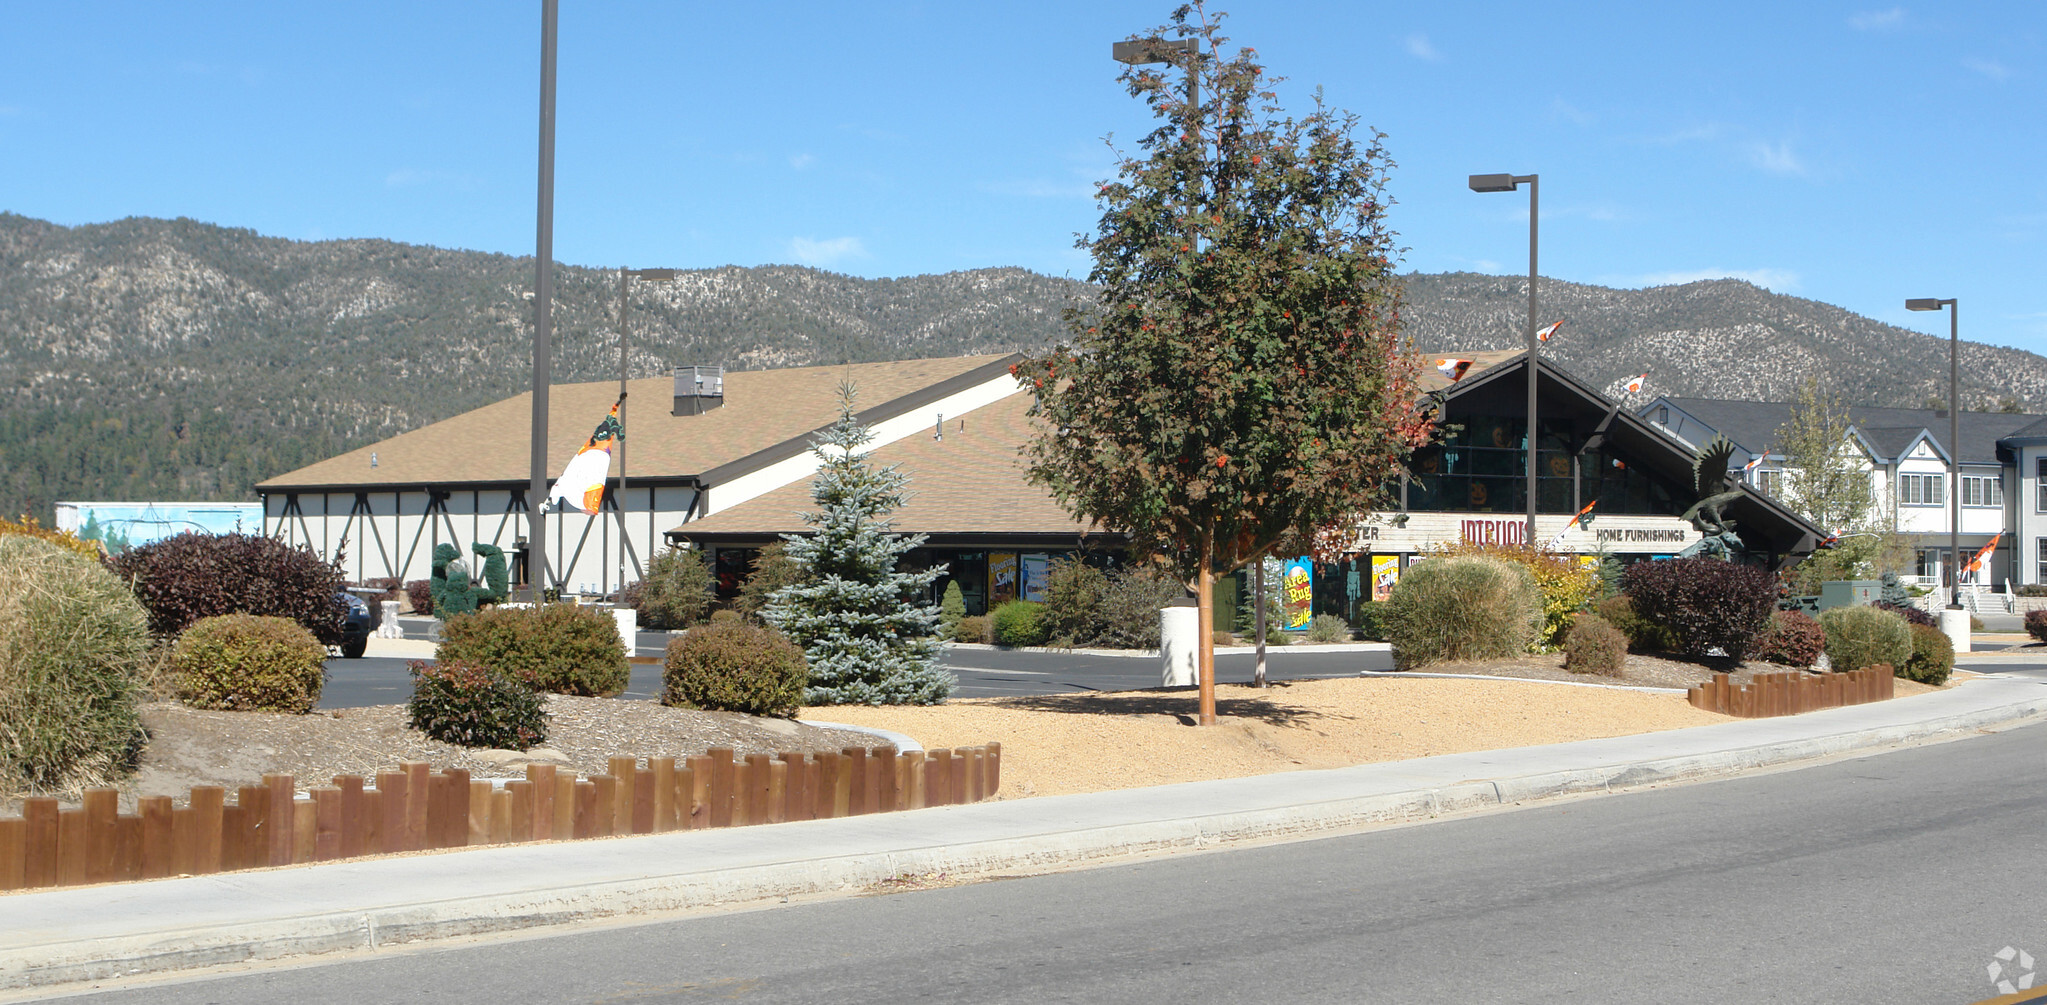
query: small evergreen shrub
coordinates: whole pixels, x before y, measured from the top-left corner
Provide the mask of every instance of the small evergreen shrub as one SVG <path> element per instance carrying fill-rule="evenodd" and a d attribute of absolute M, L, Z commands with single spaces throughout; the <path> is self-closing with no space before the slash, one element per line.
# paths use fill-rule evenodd
<path fill-rule="evenodd" d="M 1332 643 L 1349 641 L 1351 636 L 1350 626 L 1339 616 L 1323 614 L 1314 616 L 1307 631 L 1307 641 L 1317 643 Z"/>
<path fill-rule="evenodd" d="M 321 643 L 339 643 L 342 609 L 333 598 L 344 582 L 338 567 L 319 558 L 309 547 L 294 547 L 260 535 L 185 533 L 131 549 L 107 560 L 107 566 L 128 583 L 149 614 L 151 632 L 160 639 L 174 638 L 199 619 L 234 613 L 287 618 L 311 630 Z"/>
<path fill-rule="evenodd" d="M 1404 668 L 1445 661 L 1501 658 L 1526 652 L 1541 624 L 1542 600 L 1527 566 L 1492 557 L 1437 557 L 1410 568 L 1392 590 L 1381 620 L 1393 648 L 1395 666 Z"/>
<path fill-rule="evenodd" d="M 1000 606 L 991 614 L 991 632 L 996 644 L 1011 647 L 1023 647 L 1042 646 L 1048 638 L 1044 621 L 1042 603 L 1024 600 L 1013 600 Z"/>
<path fill-rule="evenodd" d="M 744 713 L 749 715 L 791 717 L 802 705 L 808 678 L 803 651 L 775 631 L 743 622 L 702 626 L 669 643 L 665 661 L 663 703 L 675 707 Z"/>
<path fill-rule="evenodd" d="M 2047 610 L 2036 610 L 2025 613 L 2023 621 L 2023 626 L 2026 633 L 2038 641 L 2047 642 Z"/>
<path fill-rule="evenodd" d="M 1955 663 L 1955 654 L 1952 640 L 1937 628 L 1915 624 L 1909 628 L 1912 644 L 1911 654 L 1904 663 L 1895 665 L 1897 676 L 1936 686 L 1943 685 L 1948 679 Z"/>
<path fill-rule="evenodd" d="M 1125 567 L 1110 575 L 1098 605 L 1099 632 L 1090 644 L 1106 648 L 1157 649 L 1161 643 L 1161 608 L 1186 595 L 1186 587 L 1158 567 L 1147 564 Z"/>
<path fill-rule="evenodd" d="M 1769 627 L 1750 649 L 1748 658 L 1783 666 L 1803 668 L 1812 666 L 1825 650 L 1826 634 L 1820 623 L 1801 610 L 1780 610 L 1773 614 Z"/>
<path fill-rule="evenodd" d="M 191 707 L 238 711 L 269 711 L 300 714 L 310 712 L 319 698 L 325 678 L 326 648 L 308 629 L 286 618 L 228 613 L 199 620 L 183 631 L 171 648 L 171 666 L 179 682 L 179 699 Z"/>
<path fill-rule="evenodd" d="M 1565 638 L 1565 669 L 1580 673 L 1593 673 L 1617 677 L 1622 676 L 1627 650 L 1627 638 L 1599 615 L 1586 613 L 1574 618 Z"/>
<path fill-rule="evenodd" d="M 2047 584 L 2027 584 L 2014 587 L 2015 595 L 2022 597 L 2047 597 Z"/>
<path fill-rule="evenodd" d="M 684 629 L 703 621 L 714 599 L 712 574 L 699 550 L 670 547 L 652 560 L 634 598 L 641 625 L 653 630 Z"/>
<path fill-rule="evenodd" d="M 1883 664 L 1895 667 L 1903 666 L 1912 654 L 1913 645 L 1909 624 L 1896 613 L 1867 606 L 1851 606 L 1832 609 L 1821 613 L 1819 620 L 1826 636 L 1825 651 L 1833 670 L 1843 672 Z"/>
<path fill-rule="evenodd" d="M 455 616 L 442 624 L 442 640 L 436 650 L 436 661 L 468 661 L 527 680 L 540 690 L 571 695 L 608 696 L 622 692 L 630 679 L 627 653 L 612 616 L 597 609 L 568 604 L 547 604 L 536 608 L 492 607 Z"/>
<path fill-rule="evenodd" d="M 958 642 L 981 644 L 992 644 L 992 627 L 987 615 L 963 617 L 955 627 L 952 640 Z"/>
<path fill-rule="evenodd" d="M 747 578 L 741 583 L 738 595 L 733 602 L 733 609 L 748 620 L 759 621 L 772 595 L 780 588 L 808 583 L 809 575 L 803 566 L 787 554 L 785 544 L 778 541 L 767 545 L 758 552 L 750 564 Z"/>
<path fill-rule="evenodd" d="M 69 791 L 112 782 L 128 769 L 143 739 L 137 710 L 138 690 L 152 665 L 147 614 L 123 582 L 76 548 L 33 535 L 0 533 L 0 794 Z"/>
<path fill-rule="evenodd" d="M 407 583 L 405 589 L 406 597 L 413 613 L 420 616 L 431 616 L 433 612 L 431 596 L 431 580 L 419 579 Z"/>
<path fill-rule="evenodd" d="M 1906 620 L 1908 624 L 1938 628 L 1938 618 L 1914 605 L 1906 603 L 1893 603 L 1880 600 L 1868 605 L 1878 609 L 1891 611 L 1898 614 Z"/>
<path fill-rule="evenodd" d="M 1714 558 L 1697 557 L 1639 562 L 1628 566 L 1624 573 L 1624 591 L 1641 617 L 1672 629 L 1684 654 L 1703 655 L 1716 648 L 1738 661 L 1743 658 L 1749 645 L 1766 627 L 1775 608 L 1778 584 L 1776 576 L 1764 568 L 1740 565 Z"/>
<path fill-rule="evenodd" d="M 1654 623 L 1637 613 L 1632 602 L 1624 593 L 1603 600 L 1596 606 L 1596 613 L 1618 630 L 1628 639 L 1630 652 L 1657 653 L 1676 651 L 1680 645 L 1675 633 L 1665 626 Z"/>
<path fill-rule="evenodd" d="M 525 679 L 472 662 L 457 660 L 430 664 L 419 660 L 409 664 L 414 689 L 407 706 L 410 725 L 436 740 L 473 748 L 525 750 L 546 740 L 547 724 L 543 698 Z"/>
<path fill-rule="evenodd" d="M 954 638 L 958 623 L 966 616 L 963 593 L 957 580 L 949 581 L 943 594 L 940 609 L 940 635 L 949 639 Z"/>
<path fill-rule="evenodd" d="M 1528 569 L 1539 591 L 1543 621 L 1538 631 L 1537 646 L 1548 648 L 1562 644 L 1573 617 L 1607 592 L 1597 568 L 1580 565 L 1576 556 L 1533 547 L 1461 541 L 1440 551 L 1441 555 L 1488 557 L 1519 564 Z"/>
<path fill-rule="evenodd" d="M 1361 638 L 1371 641 L 1386 641 L 1387 637 L 1382 624 L 1384 604 L 1367 600 L 1358 604 L 1354 610 L 1357 616 L 1356 631 Z"/>
<path fill-rule="evenodd" d="M 1057 645 L 1067 648 L 1093 644 L 1102 633 L 1101 602 L 1108 589 L 1109 576 L 1101 570 L 1072 557 L 1062 557 L 1051 562 L 1048 567 L 1046 597 L 1041 614 L 1045 635 Z"/>

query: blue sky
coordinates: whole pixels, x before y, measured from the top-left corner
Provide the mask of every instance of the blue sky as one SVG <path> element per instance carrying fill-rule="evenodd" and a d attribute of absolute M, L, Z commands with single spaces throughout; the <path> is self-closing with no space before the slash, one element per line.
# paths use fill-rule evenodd
<path fill-rule="evenodd" d="M 1541 173 L 1543 275 L 1631 288 L 1727 275 L 1944 336 L 1945 316 L 1904 312 L 1905 297 L 1959 297 L 1964 338 L 2047 352 L 2047 183 L 2047 4 L 2027 3 L 1431 4 L 1222 3 L 1234 42 L 1258 48 L 1295 109 L 1314 87 L 1389 135 L 1395 225 L 1414 271 L 1526 272 L 1526 197 L 1468 192 L 1470 172 Z M 1150 121 L 1115 83 L 1110 42 L 1165 21 L 1170 2 L 660 4 L 563 0 L 559 65 L 556 258 L 576 265 L 693 267 L 796 262 L 868 277 L 1010 265 L 1084 278 L 1088 264 L 1072 242 L 1094 223 L 1093 184 L 1112 170 L 1104 136 L 1135 139 Z M 534 250 L 539 3 L 108 3 L 9 5 L 0 44 L 0 209 L 71 225 L 133 216 L 188 217 L 296 239 L 368 237 L 524 255 Z"/>

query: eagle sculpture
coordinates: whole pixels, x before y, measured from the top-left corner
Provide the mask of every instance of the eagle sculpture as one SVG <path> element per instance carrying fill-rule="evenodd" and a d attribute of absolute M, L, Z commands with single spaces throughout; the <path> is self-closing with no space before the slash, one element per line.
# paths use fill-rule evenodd
<path fill-rule="evenodd" d="M 1724 509 L 1742 495 L 1739 483 L 1730 476 L 1729 464 L 1738 447 L 1723 436 L 1717 435 L 1697 453 L 1694 465 L 1694 490 L 1697 500 L 1681 516 L 1703 535 L 1701 540 L 1680 552 L 1681 558 L 1705 555 L 1723 559 L 1730 559 L 1734 551 L 1743 545 L 1733 529 L 1734 521 L 1724 515 Z"/>

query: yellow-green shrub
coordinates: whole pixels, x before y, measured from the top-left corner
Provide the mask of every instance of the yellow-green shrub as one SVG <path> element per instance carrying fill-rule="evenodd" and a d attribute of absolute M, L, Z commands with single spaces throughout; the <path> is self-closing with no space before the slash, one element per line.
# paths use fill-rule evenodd
<path fill-rule="evenodd" d="M 0 793 L 72 791 L 109 782 L 124 773 L 142 739 L 137 712 L 137 691 L 149 664 L 148 614 L 118 578 L 68 546 L 29 535 L 0 534 Z"/>
<path fill-rule="evenodd" d="M 1435 557 L 1409 568 L 1393 589 L 1384 606 L 1381 623 L 1392 646 L 1395 665 L 1402 669 L 1441 661 L 1501 658 L 1525 652 L 1542 622 L 1542 600 L 1529 569 L 1522 564 L 1485 556 Z"/>
<path fill-rule="evenodd" d="M 308 713 L 317 702 L 325 679 L 326 649 L 308 629 L 287 618 L 237 614 L 201 618 L 181 633 L 172 647 L 171 667 L 179 682 L 179 699 L 192 707 L 239 711 L 258 710 L 294 713 Z"/>
<path fill-rule="evenodd" d="M 436 657 L 437 661 L 466 660 L 527 680 L 540 690 L 571 695 L 608 696 L 623 692 L 631 676 L 627 653 L 612 616 L 597 609 L 559 603 L 530 608 L 500 606 L 457 615 L 444 623 Z"/>
<path fill-rule="evenodd" d="M 760 716 L 793 716 L 802 705 L 809 677 L 804 652 L 775 630 L 735 622 L 696 627 L 669 643 L 665 661 L 663 704 L 684 708 L 736 712 Z"/>

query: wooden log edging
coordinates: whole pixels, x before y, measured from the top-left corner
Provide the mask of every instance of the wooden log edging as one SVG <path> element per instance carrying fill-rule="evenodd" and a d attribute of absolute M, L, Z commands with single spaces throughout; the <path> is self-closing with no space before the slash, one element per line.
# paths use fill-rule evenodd
<path fill-rule="evenodd" d="M 56 798 L 28 798 L 18 816 L 0 818 L 0 891 L 172 877 L 422 850 L 541 840 L 569 840 L 817 819 L 951 805 L 991 798 L 1000 787 L 1001 744 L 872 756 L 866 748 L 850 747 L 835 753 L 784 752 L 737 757 L 730 747 L 691 757 L 609 758 L 609 773 L 578 778 L 551 765 L 527 765 L 525 778 L 502 781 L 472 779 L 465 769 L 434 770 L 425 762 L 405 762 L 369 781 L 352 774 L 300 791 L 292 774 L 265 774 L 261 785 L 239 786 L 231 801 L 223 786 L 194 786 L 182 808 L 169 796 L 141 797 L 134 814 L 120 814 L 118 790 L 88 789 L 79 808 L 62 810 Z"/>
<path fill-rule="evenodd" d="M 1752 683 L 1733 685 L 1727 673 L 1715 673 L 1710 682 L 1687 689 L 1688 703 L 1703 710 L 1739 717 L 1771 717 L 1889 699 L 1894 696 L 1895 671 L 1886 664 L 1846 672 L 1810 674 L 1799 671 L 1755 674 Z"/>

